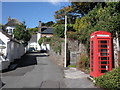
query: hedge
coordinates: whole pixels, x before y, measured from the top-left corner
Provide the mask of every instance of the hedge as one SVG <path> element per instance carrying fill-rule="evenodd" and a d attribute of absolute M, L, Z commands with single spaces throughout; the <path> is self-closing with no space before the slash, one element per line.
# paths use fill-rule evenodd
<path fill-rule="evenodd" d="M 95 83 L 96 85 L 102 87 L 100 88 L 104 88 L 110 90 L 116 90 L 120 89 L 120 67 L 113 69 L 112 71 L 108 72 L 101 76 L 96 78 L 95 79 L 96 82 Z"/>

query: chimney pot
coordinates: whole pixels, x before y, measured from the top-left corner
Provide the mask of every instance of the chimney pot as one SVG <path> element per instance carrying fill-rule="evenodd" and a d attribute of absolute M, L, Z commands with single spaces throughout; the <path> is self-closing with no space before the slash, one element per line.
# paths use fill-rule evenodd
<path fill-rule="evenodd" d="M 38 32 L 41 32 L 42 24 L 41 20 L 40 22 L 39 20 Z"/>
<path fill-rule="evenodd" d="M 10 15 L 8 18 L 8 22 L 11 21 Z"/>

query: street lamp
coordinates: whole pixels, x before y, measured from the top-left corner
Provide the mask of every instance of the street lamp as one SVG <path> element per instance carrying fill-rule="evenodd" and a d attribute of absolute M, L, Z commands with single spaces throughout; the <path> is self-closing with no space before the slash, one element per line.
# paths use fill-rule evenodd
<path fill-rule="evenodd" d="M 65 17 L 65 32 L 64 30 L 65 42 L 64 41 L 65 44 L 65 50 L 64 63 L 64 67 L 66 67 L 67 55 L 67 11 L 63 11 L 66 13 L 64 13 Z M 58 13 L 60 14 L 64 12 L 60 11 Z M 65 7 L 62 8 L 67 9 Z"/>
<path fill-rule="evenodd" d="M 66 67 L 67 55 L 67 15 L 65 15 L 65 33 L 64 31 L 65 37 L 65 54 L 64 63 L 64 67 Z"/>

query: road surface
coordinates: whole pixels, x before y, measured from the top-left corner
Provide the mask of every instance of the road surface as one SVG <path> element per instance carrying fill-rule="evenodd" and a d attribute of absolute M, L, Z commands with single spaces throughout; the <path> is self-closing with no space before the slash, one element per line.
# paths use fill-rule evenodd
<path fill-rule="evenodd" d="M 26 88 L 32 88 L 34 90 L 40 90 L 41 88 L 97 88 L 93 85 L 94 84 L 87 79 L 87 75 L 80 71 L 72 70 L 65 70 L 64 68 L 60 67 L 57 65 L 51 62 L 52 61 L 48 59 L 50 58 L 43 53 L 33 52 L 35 53 L 29 53 L 25 55 L 22 59 L 18 60 L 17 64 L 18 63 L 19 63 L 18 66 L 15 70 L 7 71 L 3 72 L 2 75 L 2 81 L 4 84 L 2 85 L 4 85 L 2 90 L 6 90 L 6 88 L 17 88 L 17 90 L 26 90 Z M 14 89 L 9 89 L 12 90 Z M 69 89 L 71 90 L 73 89 Z"/>
<path fill-rule="evenodd" d="M 3 88 L 64 88 L 66 87 L 64 81 L 64 77 L 63 73 L 62 68 L 54 64 L 49 60 L 47 56 L 46 56 L 42 53 L 43 54 L 37 53 L 30 53 L 25 56 L 24 57 L 21 63 L 17 69 L 16 70 L 4 72 L 2 75 L 2 80 L 5 85 L 4 84 Z"/>

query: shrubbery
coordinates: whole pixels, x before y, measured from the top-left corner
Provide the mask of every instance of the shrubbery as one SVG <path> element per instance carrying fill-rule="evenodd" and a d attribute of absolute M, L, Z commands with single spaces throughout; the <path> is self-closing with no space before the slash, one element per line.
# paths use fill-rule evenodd
<path fill-rule="evenodd" d="M 20 41 L 26 46 L 27 46 L 28 42 L 31 38 L 31 34 L 30 33 L 26 28 L 25 21 L 24 23 L 20 25 L 16 25 L 15 30 L 13 32 L 14 38 Z"/>
<path fill-rule="evenodd" d="M 95 82 L 96 85 L 102 87 L 100 88 L 105 88 L 109 90 L 115 90 L 120 89 L 120 67 L 118 68 L 116 68 L 109 72 L 105 73 L 106 74 L 99 77 L 95 78 L 96 84 Z"/>
<path fill-rule="evenodd" d="M 80 35 L 76 32 L 71 31 L 67 32 L 67 37 L 72 40 L 77 40 L 79 36 Z"/>
<path fill-rule="evenodd" d="M 57 25 L 54 27 L 54 31 L 53 32 L 54 36 L 60 37 L 63 38 L 64 37 L 64 33 L 65 29 L 64 25 L 60 24 L 62 25 Z"/>
<path fill-rule="evenodd" d="M 89 73 L 89 58 L 86 53 L 81 53 L 80 57 L 80 61 L 78 62 L 77 63 L 77 67 L 76 65 L 77 69 L 79 69 L 87 73 Z"/>
<path fill-rule="evenodd" d="M 38 41 L 38 42 L 40 46 L 43 42 L 44 44 L 44 42 L 46 38 L 47 37 L 41 37 Z"/>
<path fill-rule="evenodd" d="M 57 53 L 61 54 L 61 47 L 63 40 L 61 38 L 57 37 L 52 37 L 50 43 L 52 49 Z"/>

